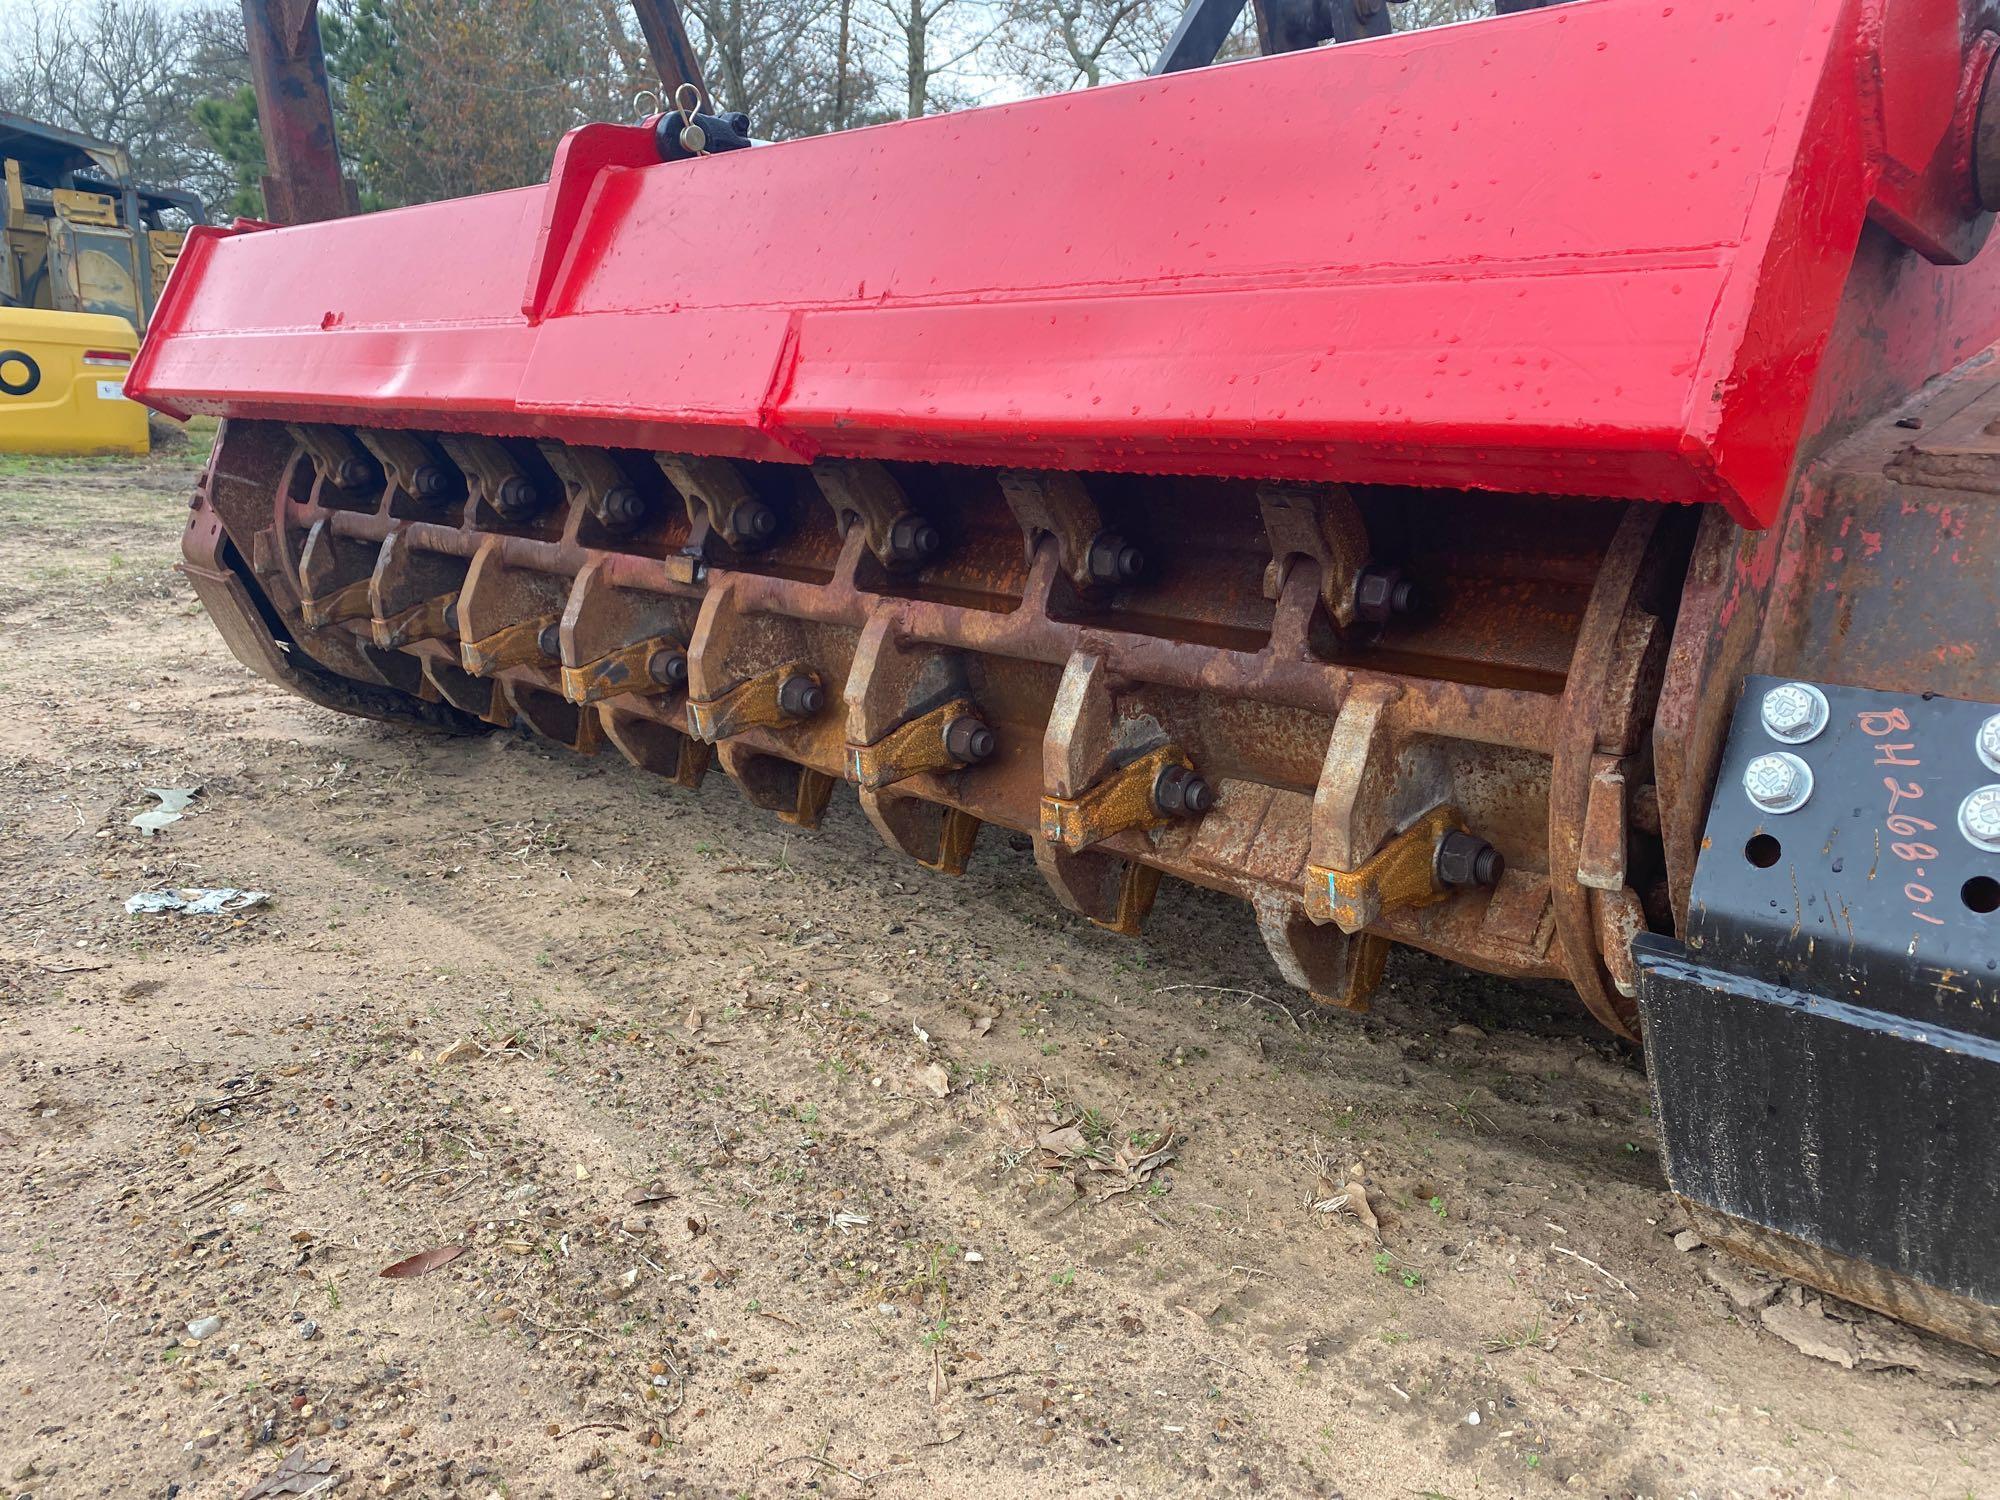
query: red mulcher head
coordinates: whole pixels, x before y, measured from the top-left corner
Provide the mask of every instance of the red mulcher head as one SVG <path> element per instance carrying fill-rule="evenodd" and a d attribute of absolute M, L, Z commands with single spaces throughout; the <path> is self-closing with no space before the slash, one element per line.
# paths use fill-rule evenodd
<path fill-rule="evenodd" d="M 1581 0 L 1482 22 L 843 134 L 679 159 L 678 130 L 592 124 L 564 139 L 547 186 L 295 228 L 191 235 L 126 389 L 164 411 L 229 418 L 187 535 L 188 571 L 239 657 L 315 698 L 374 715 L 512 724 L 691 783 L 717 758 L 754 801 L 809 827 L 843 780 L 893 847 L 955 873 L 987 822 L 1026 833 L 1060 902 L 1111 928 L 1136 931 L 1165 873 L 1247 897 L 1280 970 L 1329 1002 L 1363 1007 L 1394 941 L 1504 975 L 1567 979 L 1607 1028 L 1652 1039 L 1669 1172 L 1716 1238 L 1868 1302 L 2000 1350 L 2000 1157 L 1987 1125 L 2000 950 L 1976 742 L 1999 694 L 2000 260 L 1979 252 L 2000 194 L 2000 111 L 1981 112 L 1997 38 L 1984 0 L 1766 0 L 1738 8 Z M 1799 1168 L 1807 1149 L 1921 1184 L 1895 1203 L 1936 1234 L 1875 1236 L 1854 1225 L 1862 1181 Z M 1822 738 L 1783 739 L 1761 704 L 1798 682 L 1848 716 Z M 1887 763 L 1902 801 L 1877 808 L 1858 726 L 1890 712 L 1916 726 Z M 1847 1105 L 1889 1070 L 1919 1132 L 1889 1145 Z M 1777 778 L 1792 754 L 1822 788 L 1809 816 L 1744 798 Z M 1917 897 L 1872 903 L 1882 861 Z"/>

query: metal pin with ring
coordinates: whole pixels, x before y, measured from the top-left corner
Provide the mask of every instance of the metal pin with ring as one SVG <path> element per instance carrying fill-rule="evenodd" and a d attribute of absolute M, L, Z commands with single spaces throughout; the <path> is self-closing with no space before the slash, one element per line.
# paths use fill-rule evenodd
<path fill-rule="evenodd" d="M 678 137 L 683 149 L 694 155 L 706 154 L 708 145 L 706 133 L 694 118 L 701 102 L 699 90 L 692 83 L 683 83 L 675 91 L 674 102 L 685 118 Z"/>

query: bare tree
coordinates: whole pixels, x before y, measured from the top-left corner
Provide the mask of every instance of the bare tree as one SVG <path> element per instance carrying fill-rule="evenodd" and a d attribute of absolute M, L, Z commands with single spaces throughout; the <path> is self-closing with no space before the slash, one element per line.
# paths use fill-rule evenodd
<path fill-rule="evenodd" d="M 881 51 L 884 71 L 903 83 L 902 114 L 910 119 L 975 102 L 976 83 L 970 65 L 990 46 L 1011 20 L 1014 0 L 864 0 L 856 9 L 856 22 Z"/>
<path fill-rule="evenodd" d="M 1495 13 L 1493 0 L 1396 0 L 1391 6 L 1393 23 L 1398 31 L 1416 30 L 1491 16 Z"/>
<path fill-rule="evenodd" d="M 1145 76 L 1169 37 L 1181 11 L 1180 0 L 1025 0 L 1002 34 L 997 52 L 1009 73 L 1038 94 Z"/>
<path fill-rule="evenodd" d="M 683 11 L 711 93 L 720 106 L 749 113 L 755 133 L 766 138 L 785 138 L 839 128 L 865 112 L 876 89 L 873 75 L 855 49 L 852 33 L 853 0 L 683 0 Z"/>
<path fill-rule="evenodd" d="M 0 12 L 0 108 L 114 143 L 127 150 L 138 178 L 164 186 L 186 185 L 211 197 L 228 182 L 228 175 L 192 118 L 194 101 L 248 79 L 239 18 L 221 5 L 175 6 L 159 0 L 11 0 Z"/>

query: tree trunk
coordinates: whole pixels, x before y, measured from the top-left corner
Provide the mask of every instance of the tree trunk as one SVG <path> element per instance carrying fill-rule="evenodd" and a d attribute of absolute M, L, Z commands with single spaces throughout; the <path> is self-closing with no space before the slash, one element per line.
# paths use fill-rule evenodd
<path fill-rule="evenodd" d="M 927 19 L 924 9 L 924 0 L 908 0 L 909 8 L 906 31 L 908 72 L 907 81 L 906 114 L 908 118 L 920 118 L 925 112 L 927 101 Z"/>
<path fill-rule="evenodd" d="M 832 123 L 834 130 L 843 130 L 847 124 L 851 20 L 853 0 L 839 0 L 838 15 L 838 47 Z"/>

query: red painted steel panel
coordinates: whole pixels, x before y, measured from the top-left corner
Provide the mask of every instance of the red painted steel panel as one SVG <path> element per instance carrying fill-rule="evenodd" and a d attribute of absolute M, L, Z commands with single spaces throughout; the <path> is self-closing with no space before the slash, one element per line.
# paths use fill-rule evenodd
<path fill-rule="evenodd" d="M 298 229 L 207 239 L 183 260 L 128 389 L 164 408 L 548 434 L 579 441 L 799 460 L 820 453 L 1147 471 L 1408 482 L 1722 503 L 1749 525 L 1776 514 L 1870 207 L 1937 254 L 1981 227 L 1938 196 L 1955 117 L 1922 90 L 1959 91 L 1960 38 L 1876 49 L 1883 27 L 1956 28 L 1951 0 L 1764 0 L 1727 9 L 1643 0 L 1583 0 L 1555 9 L 672 164 L 638 165 L 637 132 L 598 125 L 571 136 L 557 162 L 556 186 Z M 1893 215 L 1873 203 L 1886 171 L 1900 192 Z"/>

